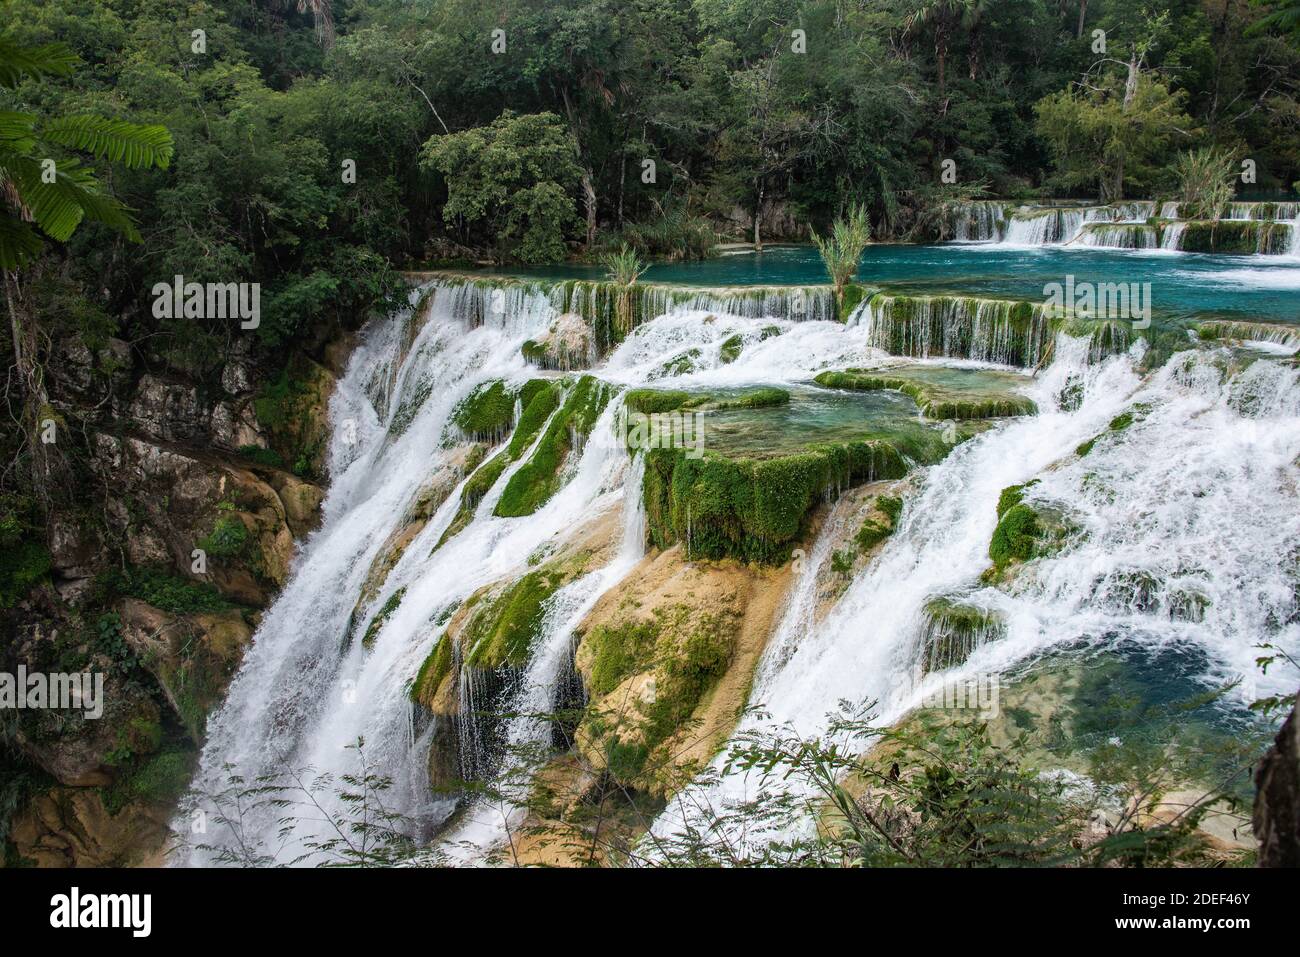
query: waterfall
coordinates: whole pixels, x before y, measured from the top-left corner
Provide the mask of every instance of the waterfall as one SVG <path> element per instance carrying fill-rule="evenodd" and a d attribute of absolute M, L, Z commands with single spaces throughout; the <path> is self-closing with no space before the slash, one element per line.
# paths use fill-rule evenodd
<path fill-rule="evenodd" d="M 1171 222 L 1165 224 L 1161 234 L 1160 243 L 1160 248 L 1168 250 L 1181 250 L 1181 239 L 1187 224 L 1183 222 Z"/>
<path fill-rule="evenodd" d="M 286 587 L 266 613 L 222 707 L 212 716 L 194 785 L 198 794 L 215 795 L 228 785 L 227 764 L 246 778 L 309 767 L 335 777 L 355 770 L 347 746 L 364 736 L 371 765 L 394 780 L 393 809 L 419 820 L 433 820 L 447 809 L 431 798 L 410 733 L 410 705 L 405 688 L 442 633 L 446 613 L 476 589 L 524 566 L 537 547 L 615 504 L 623 492 L 615 474 L 626 455 L 614 442 L 587 442 L 570 481 L 548 504 L 526 519 L 497 519 L 482 505 L 469 526 L 435 550 L 459 505 L 459 485 L 407 547 L 385 582 L 383 596 L 403 590 L 400 604 L 383 620 L 370 649 L 348 639 L 354 606 L 369 568 L 430 475 L 453 453 L 442 444 L 453 407 L 479 385 L 493 378 L 522 379 L 528 374 L 519 350 L 523 341 L 540 330 L 554 312 L 544 297 L 525 287 L 506 292 L 505 309 L 492 309 L 496 289 L 452 285 L 433 288 L 420 304 L 427 312 L 409 350 L 399 348 L 410 315 L 392 317 L 370 329 L 353 356 L 330 405 L 335 429 L 329 460 L 333 475 L 321 527 L 302 547 Z M 276 822 L 269 813 L 245 822 L 247 833 L 269 845 L 278 843 Z M 411 396 L 423 396 L 405 428 L 394 434 L 391 421 Z M 389 378 L 393 352 L 403 355 L 391 395 L 373 384 Z M 295 838 L 311 838 L 310 823 L 300 822 Z M 218 832 L 207 839 L 218 844 L 233 837 Z M 190 860 L 201 864 L 208 856 L 195 850 Z"/>
<path fill-rule="evenodd" d="M 993 201 L 972 201 L 953 204 L 949 212 L 949 226 L 954 240 L 964 242 L 994 241 L 1000 239 L 1006 227 L 1007 204 Z"/>
<path fill-rule="evenodd" d="M 1148 249 L 1157 248 L 1157 231 L 1155 227 L 1146 224 L 1124 223 L 1115 224 L 1105 223 L 1086 223 L 1078 239 L 1079 243 L 1089 246 L 1124 249 Z"/>
<path fill-rule="evenodd" d="M 895 355 L 923 358 L 934 356 L 955 357 L 1027 367 L 1039 363 L 1051 338 L 1051 326 L 1040 305 L 1024 302 L 956 297 L 908 297 L 877 294 L 870 301 L 860 323 L 865 327 L 868 344 Z"/>
<path fill-rule="evenodd" d="M 871 295 L 847 324 L 819 319 L 820 304 L 798 311 L 794 287 L 712 291 L 653 288 L 638 307 L 652 311 L 603 357 L 597 376 L 609 385 L 712 389 L 764 384 L 805 385 L 821 370 L 874 365 L 890 356 L 1040 367 L 1028 390 L 1041 413 L 998 422 L 918 472 L 894 533 L 819 622 L 817 570 L 833 560 L 827 532 L 816 538 L 756 671 L 750 701 L 802 731 L 815 734 L 838 699 L 879 698 L 881 721 L 896 720 L 945 674 L 1001 671 L 1067 643 L 1106 643 L 1118 632 L 1139 643 L 1195 646 L 1211 662 L 1206 679 L 1253 673 L 1253 645 L 1267 639 L 1293 650 L 1300 641 L 1287 556 L 1299 536 L 1295 465 L 1300 449 L 1300 370 L 1206 343 L 1170 358 L 1155 373 L 1142 372 L 1146 341 L 1070 335 L 1035 303 L 950 296 Z M 493 379 L 518 389 L 538 375 L 520 353 L 591 285 L 439 278 L 413 294 L 411 308 L 367 326 L 331 401 L 330 485 L 320 528 L 300 546 L 289 581 L 265 614 L 224 704 L 212 715 L 194 784 L 197 804 L 228 786 L 231 767 L 246 781 L 307 767 L 334 780 L 356 771 L 351 743 L 364 736 L 370 769 L 394 781 L 385 803 L 468 862 L 496 845 L 523 813 L 509 773 L 517 751 L 549 740 L 547 713 L 572 684 L 575 631 L 596 603 L 638 566 L 646 541 L 642 458 L 631 457 L 613 429 L 623 398 L 609 399 L 589 432 L 572 435 L 548 498 L 529 515 L 497 517 L 497 504 L 562 413 L 553 408 L 523 454 L 502 458 L 496 470 L 466 466 L 467 443 L 452 419 L 458 404 Z M 497 670 L 469 667 L 448 631 L 470 600 L 518 580 L 583 529 L 617 520 L 600 563 L 574 572 L 547 597 L 526 657 Z M 1059 553 L 1034 560 L 1000 587 L 982 583 L 1000 490 L 1035 478 L 1028 502 L 1068 511 L 1075 534 Z M 483 708 L 505 715 L 489 727 L 459 720 L 451 736 L 442 712 L 412 709 L 412 684 L 439 647 L 447 648 L 462 716 Z M 473 773 L 503 784 L 504 800 L 469 804 L 431 794 L 428 769 L 443 735 Z M 320 837 L 325 825 L 304 818 L 282 836 L 279 811 L 250 813 L 238 835 L 215 821 L 204 841 L 222 848 L 247 840 L 270 848 Z M 1294 342 L 1291 330 L 1202 324 L 1206 337 Z M 509 452 L 511 440 L 494 437 L 476 451 L 476 464 Z M 752 782 L 728 778 L 718 794 L 743 793 Z M 486 470 L 492 479 L 462 501 L 473 477 Z M 328 788 L 318 795 L 327 814 L 340 808 Z M 1107 428 L 1124 411 L 1134 419 L 1122 433 Z M 212 863 L 212 853 L 194 849 L 189 863 Z"/>
<path fill-rule="evenodd" d="M 760 667 L 749 702 L 761 710 L 742 721 L 741 732 L 785 727 L 805 737 L 823 734 L 835 701 L 875 702 L 876 724 L 889 725 L 919 704 L 937 681 L 980 674 L 1004 674 L 1017 664 L 1068 646 L 1112 647 L 1119 640 L 1152 649 L 1184 646 L 1204 655 L 1206 685 L 1246 677 L 1235 698 L 1243 705 L 1257 695 L 1293 691 L 1292 675 L 1261 675 L 1253 662 L 1259 642 L 1273 642 L 1293 655 L 1300 649 L 1294 558 L 1300 527 L 1295 461 L 1300 452 L 1300 370 L 1271 360 L 1236 369 L 1224 350 L 1177 354 L 1145 381 L 1135 368 L 1145 347 L 1089 365 L 1086 341 L 1063 336 L 1032 394 L 1041 414 L 1007 422 L 964 444 L 927 471 L 880 556 L 859 574 L 823 621 L 814 624 L 807 595 L 825 551 L 819 543 Z M 1031 500 L 1067 508 L 1076 531 L 1061 552 L 1033 561 L 1002 588 L 982 585 L 1000 490 L 1035 479 Z M 996 614 L 1004 629 L 971 649 L 970 657 L 950 671 L 923 677 L 929 603 L 955 593 Z M 671 806 L 653 826 L 655 836 L 675 835 L 699 807 L 721 808 L 754 798 L 760 782 L 737 771 L 722 775 L 723 755 L 712 766 L 717 776 Z M 1069 381 L 1083 383 L 1082 402 L 1071 411 L 1055 403 Z M 748 833 L 728 835 L 741 845 L 778 837 L 756 825 Z M 1107 423 L 1127 410 L 1134 423 L 1121 433 L 1109 433 Z M 764 794 L 799 784 L 770 778 L 762 782 Z M 1137 576 L 1150 585 L 1139 600 L 1127 585 Z M 1100 434 L 1088 455 L 1079 456 L 1076 446 Z"/>

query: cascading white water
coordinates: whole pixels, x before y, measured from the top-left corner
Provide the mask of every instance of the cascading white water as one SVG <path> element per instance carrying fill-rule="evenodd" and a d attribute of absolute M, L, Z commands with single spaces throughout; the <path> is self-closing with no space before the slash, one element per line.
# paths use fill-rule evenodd
<path fill-rule="evenodd" d="M 452 493 L 402 556 L 360 621 L 350 621 L 367 570 L 426 480 L 449 456 L 442 443 L 452 409 L 479 384 L 494 378 L 519 379 L 529 374 L 519 347 L 555 317 L 551 304 L 533 291 L 517 290 L 498 306 L 465 300 L 485 292 L 471 287 L 435 288 L 411 346 L 392 369 L 412 319 L 399 315 L 371 330 L 353 357 L 330 406 L 336 427 L 330 459 L 333 478 L 321 528 L 303 547 L 286 588 L 267 612 L 223 706 L 213 715 L 194 786 L 199 795 L 218 793 L 228 785 L 227 764 L 246 778 L 309 767 L 316 773 L 338 775 L 354 770 L 355 756 L 345 748 L 364 736 L 370 765 L 398 782 L 391 797 L 397 811 L 419 818 L 432 810 L 417 757 L 413 757 L 407 684 L 438 636 L 437 616 L 479 587 L 523 565 L 537 546 L 609 504 L 623 492 L 616 475 L 623 452 L 609 442 L 588 444 L 568 485 L 548 504 L 528 519 L 497 519 L 483 506 L 470 526 L 431 554 L 458 506 L 459 492 Z M 402 588 L 405 593 L 368 648 L 348 639 L 366 626 L 382 603 Z M 276 822 L 268 815 L 245 822 L 245 839 L 277 845 Z M 483 315 L 483 324 L 470 329 L 464 316 Z M 310 823 L 303 822 L 295 838 L 310 838 Z M 218 844 L 232 835 L 214 834 L 207 841 Z M 190 859 L 199 864 L 208 857 L 197 850 Z M 402 412 L 403 428 L 393 428 Z"/>
<path fill-rule="evenodd" d="M 1007 635 L 977 649 L 963 669 L 999 670 L 1055 645 L 1122 627 L 1144 642 L 1194 642 L 1214 663 L 1213 676 L 1248 672 L 1251 645 L 1262 637 L 1297 645 L 1296 624 L 1270 631 L 1266 621 L 1287 620 L 1283 541 L 1296 538 L 1296 456 L 1300 451 L 1297 370 L 1272 362 L 1227 374 L 1220 365 L 1227 352 L 1178 356 L 1145 382 L 1135 369 L 1137 353 L 1098 361 L 1086 342 L 1065 337 L 1032 389 L 1041 415 L 1004 422 L 959 447 L 926 472 L 893 537 L 823 621 L 814 625 L 815 571 L 832 549 L 820 538 L 755 677 L 752 701 L 804 732 L 816 733 L 837 699 L 878 698 L 883 721 L 899 717 L 923 693 L 913 680 L 927 599 L 962 592 L 1003 615 Z M 504 737 L 515 746 L 543 741 L 554 694 L 571 657 L 574 630 L 596 601 L 635 566 L 645 542 L 639 471 L 619 442 L 602 440 L 621 401 L 615 398 L 565 472 L 561 489 L 534 515 L 511 519 L 491 514 L 519 458 L 481 500 L 469 525 L 435 549 L 460 507 L 457 487 L 406 549 L 373 599 L 353 614 L 366 572 L 432 474 L 449 467 L 448 424 L 455 405 L 484 381 L 532 377 L 519 348 L 556 319 L 554 293 L 529 283 L 493 290 L 470 284 L 435 286 L 422 314 L 399 315 L 369 328 L 333 398 L 332 482 L 321 528 L 302 546 L 290 582 L 265 617 L 225 704 L 213 715 L 195 786 L 201 794 L 223 789 L 230 765 L 246 778 L 305 766 L 337 776 L 355 769 L 349 745 L 364 735 L 372 768 L 393 778 L 392 809 L 434 825 L 451 809 L 431 797 L 406 687 L 441 636 L 451 609 L 481 586 L 519 575 L 539 548 L 608 509 L 623 508 L 623 544 L 613 560 L 563 586 L 547 602 L 542 629 L 514 696 Z M 673 385 L 705 387 L 805 382 L 822 369 L 872 364 L 885 356 L 869 302 L 847 323 L 766 318 L 766 305 L 696 311 L 689 297 L 636 329 L 596 372 L 605 381 L 632 386 L 662 381 L 664 365 L 689 352 L 692 363 L 669 374 Z M 1066 505 L 1089 536 L 1052 558 L 1037 561 L 1007 589 L 979 589 L 1000 489 L 1038 476 L 1032 498 Z M 497 841 L 518 810 L 511 800 L 505 806 L 470 808 L 447 837 L 468 860 Z M 960 358 L 998 359 L 1014 303 L 949 319 L 979 346 L 952 350 Z M 1134 608 L 1116 606 L 1119 576 L 1140 567 L 1170 590 Z M 1087 458 L 1073 458 L 1076 445 L 1104 431 L 1116 413 L 1139 404 L 1152 408 L 1118 438 L 1103 436 Z M 1193 587 L 1209 602 L 1198 622 L 1153 615 Z M 279 824 L 270 813 L 248 819 L 242 838 L 277 846 Z M 1072 381 L 1083 382 L 1083 401 L 1068 412 L 1055 399 Z M 314 824 L 303 821 L 292 839 L 312 838 Z M 377 620 L 372 646 L 355 639 Z M 400 592 L 401 602 L 382 619 L 379 609 Z M 724 355 L 724 343 L 739 338 L 739 356 Z M 218 846 L 232 837 L 218 832 L 205 838 Z M 747 785 L 732 778 L 720 793 Z M 1098 497 L 1102 485 L 1123 494 Z"/>
<path fill-rule="evenodd" d="M 1269 361 L 1229 373 L 1227 350 L 1177 355 L 1145 383 L 1133 365 L 1144 346 L 1089 366 L 1086 342 L 1061 337 L 1054 361 L 1032 391 L 1041 413 L 1034 418 L 1012 420 L 966 443 L 927 471 L 921 488 L 905 507 L 898 530 L 822 622 L 813 624 L 812 581 L 830 549 L 816 545 L 755 680 L 749 704 L 766 712 L 744 720 L 741 732 L 786 726 L 805 736 L 823 734 L 836 701 L 875 702 L 878 723 L 895 722 L 948 673 L 917 682 L 927 600 L 957 593 L 999 612 L 1007 624 L 1006 637 L 981 646 L 955 674 L 1000 674 L 1017 663 L 1071 642 L 1112 643 L 1117 632 L 1149 648 L 1189 645 L 1206 655 L 1206 682 L 1245 677 L 1251 684 L 1239 696 L 1290 690 L 1293 676 L 1261 676 L 1253 664 L 1258 642 L 1271 641 L 1294 655 L 1300 648 L 1295 572 L 1296 543 L 1300 541 L 1300 370 Z M 1006 589 L 980 588 L 1000 490 L 1036 478 L 1031 500 L 1062 505 L 1083 531 L 1061 553 L 1032 562 Z M 758 782 L 737 772 L 671 804 L 651 832 L 660 837 L 674 835 L 703 808 L 719 809 L 754 797 Z M 1060 408 L 1054 399 L 1073 376 L 1084 385 L 1082 403 L 1072 412 Z M 1157 584 L 1141 601 L 1117 585 L 1136 571 Z M 1110 434 L 1106 423 L 1126 408 L 1143 410 L 1129 429 Z M 1104 432 L 1086 457 L 1075 454 L 1077 444 Z M 757 830 L 735 839 L 760 842 L 775 835 Z M 764 792 L 795 784 L 767 779 Z"/>

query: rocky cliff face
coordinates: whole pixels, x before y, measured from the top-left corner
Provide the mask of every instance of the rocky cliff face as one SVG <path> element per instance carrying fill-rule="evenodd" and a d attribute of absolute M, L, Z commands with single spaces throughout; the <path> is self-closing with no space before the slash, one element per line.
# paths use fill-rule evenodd
<path fill-rule="evenodd" d="M 328 402 L 347 347 L 338 336 L 314 357 L 296 353 L 279 372 L 259 365 L 239 342 L 216 368 L 197 369 L 112 338 L 96 353 L 77 340 L 56 344 L 50 367 L 51 402 L 63 427 L 57 440 L 75 472 L 76 506 L 54 504 L 47 526 L 48 579 L 0 613 L 0 670 L 105 674 L 104 716 L 92 720 L 79 711 L 24 710 L 5 713 L 0 732 L 14 789 L 4 797 L 20 809 L 0 819 L 5 861 L 71 866 L 142 863 L 154 859 L 165 838 L 173 800 L 185 786 L 209 714 L 222 699 L 260 617 L 289 574 L 297 540 L 309 534 L 319 521 L 328 434 Z"/>
<path fill-rule="evenodd" d="M 1300 721 L 1297 717 L 1298 710 L 1294 709 L 1278 734 L 1274 744 L 1257 769 L 1255 779 L 1257 790 L 1253 818 L 1253 830 L 1259 842 L 1259 865 L 1265 867 L 1300 867 Z"/>

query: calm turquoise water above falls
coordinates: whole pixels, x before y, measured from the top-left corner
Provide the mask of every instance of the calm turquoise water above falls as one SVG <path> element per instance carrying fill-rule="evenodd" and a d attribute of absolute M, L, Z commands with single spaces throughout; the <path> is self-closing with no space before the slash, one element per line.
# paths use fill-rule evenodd
<path fill-rule="evenodd" d="M 1300 258 L 1273 256 L 1240 256 L 1069 247 L 1009 247 L 1003 244 L 952 244 L 923 246 L 883 244 L 870 247 L 862 258 L 859 281 L 916 293 L 942 293 L 1041 300 L 1045 283 L 1062 282 L 1067 274 L 1079 281 L 1150 283 L 1153 310 L 1168 316 L 1219 314 L 1240 319 L 1259 319 L 1300 323 Z M 644 276 L 644 281 L 699 286 L 818 284 L 828 281 L 816 249 L 809 246 L 774 247 L 762 253 L 735 253 L 700 262 L 652 265 Z M 528 271 L 527 275 L 552 278 L 602 278 L 602 267 L 565 265 Z"/>

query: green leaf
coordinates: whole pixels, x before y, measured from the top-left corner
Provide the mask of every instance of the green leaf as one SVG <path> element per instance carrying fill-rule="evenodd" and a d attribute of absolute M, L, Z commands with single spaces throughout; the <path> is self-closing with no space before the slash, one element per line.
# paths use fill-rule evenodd
<path fill-rule="evenodd" d="M 39 253 L 42 245 L 39 236 L 29 225 L 11 215 L 0 213 L 0 269 L 17 269 Z"/>
<path fill-rule="evenodd" d="M 165 126 L 158 125 L 143 125 L 90 115 L 55 118 L 43 127 L 42 136 L 49 141 L 133 168 L 168 168 L 174 151 L 172 136 Z"/>
<path fill-rule="evenodd" d="M 23 47 L 4 39 L 0 39 L 0 86 L 14 88 L 25 75 L 36 77 L 47 75 L 69 76 L 80 61 L 72 50 L 65 44 L 60 42 L 34 47 Z"/>
<path fill-rule="evenodd" d="M 0 150 L 0 168 L 4 169 L 34 221 L 48 236 L 59 241 L 67 241 L 84 217 L 99 221 L 121 232 L 132 241 L 139 241 L 139 236 L 125 208 L 116 200 L 100 191 L 100 185 L 90 170 L 82 167 L 75 159 L 57 162 L 55 182 L 44 182 L 42 163 L 30 157 L 13 155 Z"/>

